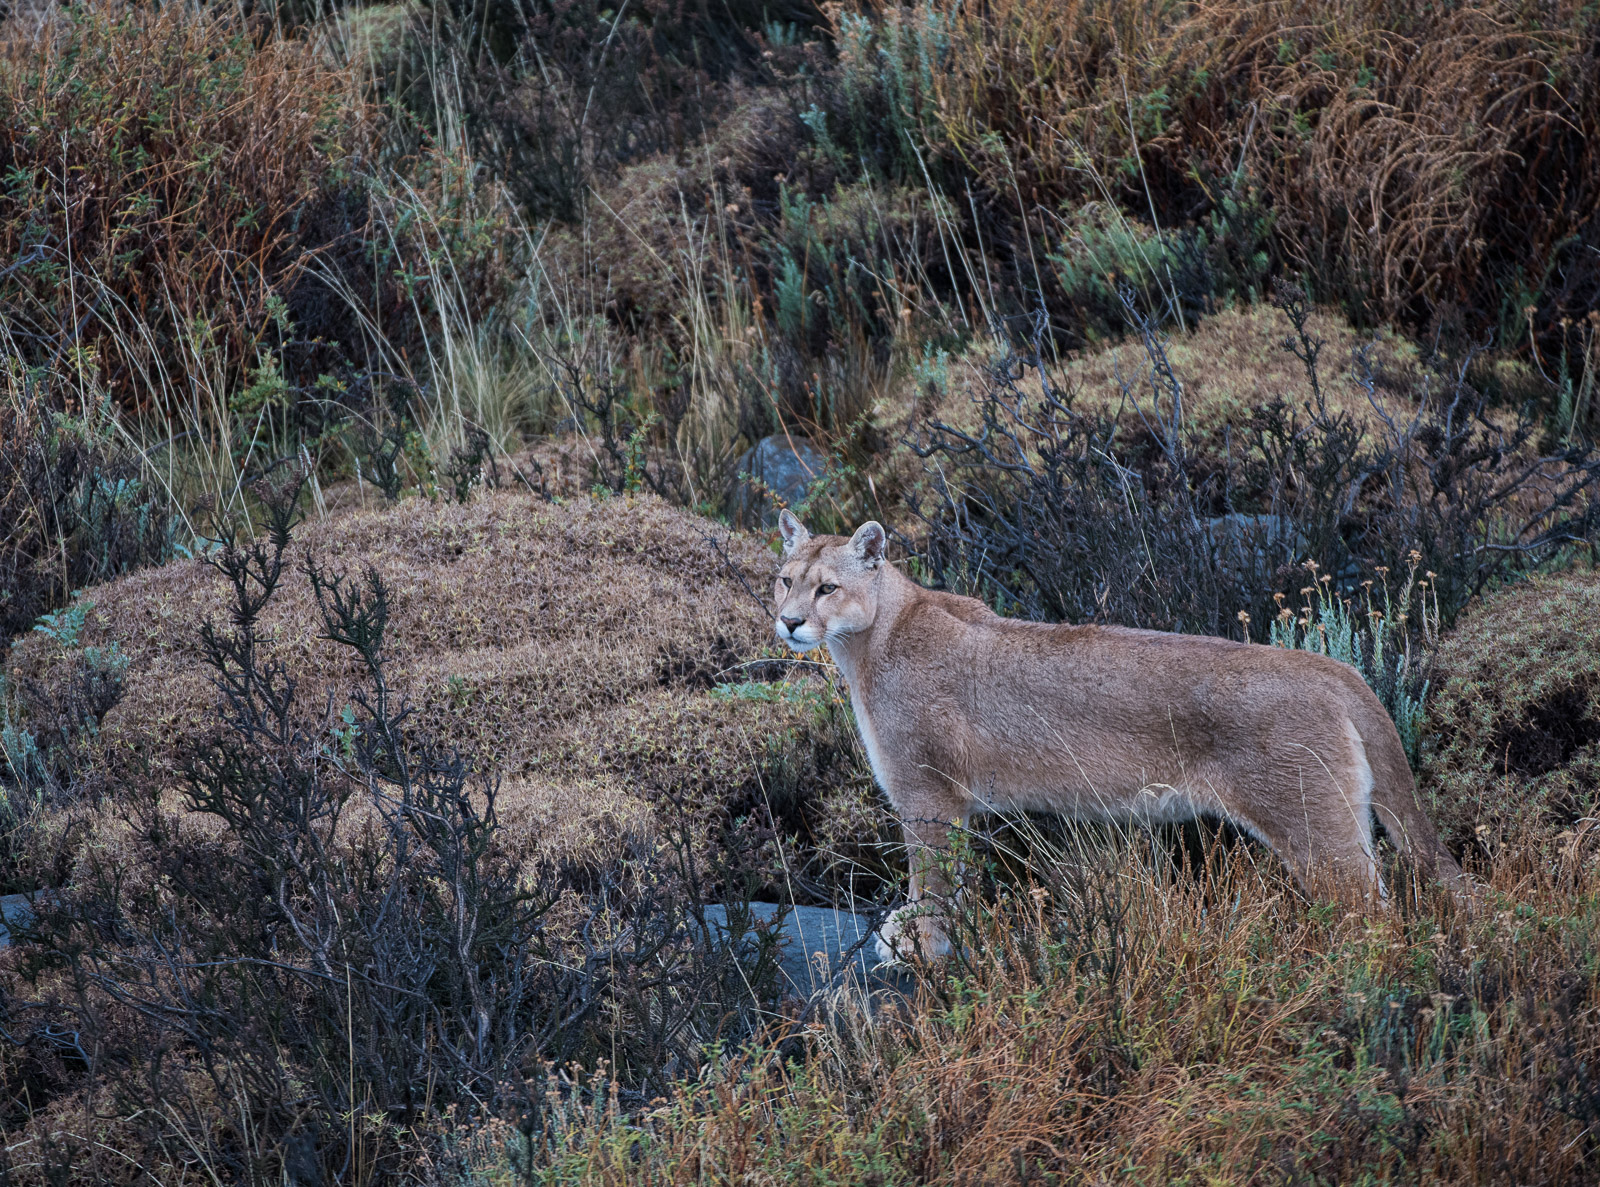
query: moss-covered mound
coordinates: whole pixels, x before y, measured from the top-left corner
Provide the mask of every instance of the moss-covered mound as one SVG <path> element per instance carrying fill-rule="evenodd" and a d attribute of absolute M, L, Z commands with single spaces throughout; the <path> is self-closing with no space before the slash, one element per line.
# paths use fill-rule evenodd
<path fill-rule="evenodd" d="M 1595 814 L 1600 783 L 1600 573 L 1586 570 L 1532 580 L 1496 594 L 1469 613 L 1441 646 L 1419 776 L 1424 789 L 1431 795 L 1446 842 L 1459 853 L 1527 828 L 1554 839 Z"/>
<path fill-rule="evenodd" d="M 1174 331 L 1163 339 L 1167 358 L 1184 387 L 1184 415 L 1189 428 L 1203 434 L 1220 431 L 1225 423 L 1237 424 L 1250 410 L 1280 399 L 1300 406 L 1312 396 L 1302 363 L 1282 345 L 1292 326 L 1280 311 L 1268 304 L 1225 310 L 1192 324 L 1188 333 Z M 1359 426 L 1379 427 L 1379 412 L 1397 416 L 1409 412 L 1423 373 L 1416 349 L 1392 333 L 1364 334 L 1331 310 L 1313 311 L 1307 329 L 1323 342 L 1318 368 L 1324 396 L 1332 410 L 1350 415 Z M 1147 356 L 1137 339 L 1121 341 L 1067 357 L 1053 377 L 1059 390 L 1072 393 L 1077 410 L 1126 414 L 1131 426 L 1139 424 L 1137 412 L 1127 404 L 1126 392 L 1143 404 L 1146 417 L 1152 415 Z M 947 367 L 947 385 L 940 398 L 924 409 L 932 417 L 962 427 L 977 427 L 972 400 L 986 383 L 987 355 L 975 350 Z M 1376 409 L 1352 364 L 1354 351 L 1370 347 Z M 1030 372 L 1019 381 L 1019 388 L 1033 396 L 1038 382 Z"/>
<path fill-rule="evenodd" d="M 653 498 L 580 499 L 560 506 L 513 493 L 485 493 L 466 506 L 418 500 L 297 526 L 291 547 L 295 563 L 263 617 L 270 658 L 286 665 L 307 721 L 337 716 L 362 678 L 351 653 L 327 641 L 303 562 L 309 554 L 326 570 L 358 576 L 371 566 L 389 587 L 388 676 L 413 706 L 412 731 L 461 750 L 474 768 L 501 780 L 501 818 L 567 858 L 597 851 L 652 825 L 667 806 L 715 828 L 750 821 L 798 832 L 840 814 L 823 790 L 858 804 L 867 781 L 846 718 L 828 686 L 772 653 L 768 618 L 751 592 L 767 586 L 772 560 L 754 537 L 733 535 Z M 213 568 L 186 560 L 87 590 L 80 624 L 22 636 L 6 658 L 9 683 L 31 730 L 46 743 L 68 745 L 86 671 L 116 654 L 121 691 L 93 729 L 76 776 L 114 801 L 135 785 L 170 794 L 180 786 L 179 761 L 192 740 L 216 728 L 217 691 L 200 657 L 198 630 L 208 620 L 226 625 L 224 580 Z"/>

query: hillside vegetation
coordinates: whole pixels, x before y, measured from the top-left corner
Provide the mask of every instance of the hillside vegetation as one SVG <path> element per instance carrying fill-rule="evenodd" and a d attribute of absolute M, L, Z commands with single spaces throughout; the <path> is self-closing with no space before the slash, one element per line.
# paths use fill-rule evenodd
<path fill-rule="evenodd" d="M 1600 1180 L 1600 578 L 1600 14 L 1579 3 L 869 2 L 494 0 L 246 5 L 46 0 L 0 17 L 0 886 L 32 904 L 0 955 L 0 1184 L 1228 1183 L 1573 1183 Z M 984 820 L 951 841 L 953 958 L 909 971 L 907 998 L 785 997 L 766 902 L 878 913 L 905 892 L 897 820 L 872 782 L 842 683 L 824 654 L 795 658 L 770 636 L 775 542 L 758 521 L 782 503 L 821 533 L 881 520 L 907 573 L 1022 618 L 1153 627 L 1321 651 L 1354 665 L 1393 716 L 1443 838 L 1480 887 L 1471 903 L 1418 884 L 1383 850 L 1393 910 L 1361 913 L 1308 898 L 1260 845 L 1213 824 L 1128 833 L 1028 817 Z M 793 452 L 800 479 L 750 476 Z"/>

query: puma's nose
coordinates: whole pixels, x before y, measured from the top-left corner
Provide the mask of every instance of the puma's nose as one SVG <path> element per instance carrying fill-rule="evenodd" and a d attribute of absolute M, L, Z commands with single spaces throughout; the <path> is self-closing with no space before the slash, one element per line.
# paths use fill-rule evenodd
<path fill-rule="evenodd" d="M 780 616 L 780 621 L 788 628 L 791 633 L 798 628 L 803 625 L 806 620 L 803 618 L 793 618 L 786 616 Z"/>

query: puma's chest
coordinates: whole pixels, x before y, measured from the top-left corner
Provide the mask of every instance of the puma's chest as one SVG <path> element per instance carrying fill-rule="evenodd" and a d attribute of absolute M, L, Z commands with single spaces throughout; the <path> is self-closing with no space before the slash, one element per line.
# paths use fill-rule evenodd
<path fill-rule="evenodd" d="M 881 789 L 892 796 L 893 792 L 891 773 L 885 759 L 878 731 L 874 724 L 870 710 L 854 684 L 849 689 L 852 708 L 859 734 L 875 780 Z"/>

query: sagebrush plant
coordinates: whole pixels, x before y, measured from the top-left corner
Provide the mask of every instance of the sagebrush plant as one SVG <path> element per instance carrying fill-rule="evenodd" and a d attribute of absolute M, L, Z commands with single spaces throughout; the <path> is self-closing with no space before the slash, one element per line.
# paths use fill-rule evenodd
<path fill-rule="evenodd" d="M 86 786 L 94 783 L 101 723 L 121 699 L 129 659 L 114 640 L 105 646 L 83 643 L 82 636 L 85 620 L 94 607 L 93 600 L 78 595 L 69 607 L 41 615 L 32 632 L 47 637 L 61 677 L 47 689 L 25 676 L 16 677 L 18 687 L 12 689 L 4 676 L 0 680 L 0 786 L 10 785 L 18 797 L 12 808 L 13 823 L 26 823 L 20 804 L 34 811 L 85 795 Z M 15 870 L 23 878 L 37 877 L 42 871 L 29 871 Z"/>
<path fill-rule="evenodd" d="M 1100 334 L 1137 328 L 1120 296 L 1124 286 L 1135 291 L 1140 309 L 1167 308 L 1179 319 L 1201 317 L 1236 298 L 1255 300 L 1264 296 L 1271 262 L 1266 249 L 1272 217 L 1254 196 L 1221 191 L 1214 208 L 1200 222 L 1167 232 L 1141 224 L 1108 201 L 1090 201 L 1060 221 L 1058 245 L 1046 256 L 1048 269 L 1079 335 L 1091 342 Z M 1110 192 L 1102 178 L 1101 192 Z M 1086 160 L 1085 171 L 1094 172 Z"/>
<path fill-rule="evenodd" d="M 1280 608 L 1269 624 L 1268 640 L 1276 646 L 1322 654 L 1354 667 L 1378 696 L 1395 723 L 1408 759 L 1415 765 L 1419 756 L 1425 697 L 1428 693 L 1431 654 L 1440 642 L 1440 617 L 1436 591 L 1430 599 L 1432 571 L 1419 575 L 1420 552 L 1409 555 L 1407 572 L 1398 594 L 1391 592 L 1386 568 L 1361 583 L 1361 596 L 1347 598 L 1332 592 L 1333 575 L 1319 573 L 1316 561 L 1305 564 L 1311 584 L 1301 588 L 1299 609 L 1291 608 L 1283 594 L 1274 596 Z M 1251 625 L 1246 611 L 1239 612 L 1246 639 Z"/>
<path fill-rule="evenodd" d="M 1565 318 L 1562 322 L 1562 346 L 1557 373 L 1557 394 L 1555 424 L 1566 440 L 1588 432 L 1599 408 L 1594 397 L 1597 374 L 1600 369 L 1600 311 L 1592 311 L 1582 323 L 1578 323 L 1572 336 L 1577 340 L 1569 345 L 1569 332 L 1575 329 Z"/>

